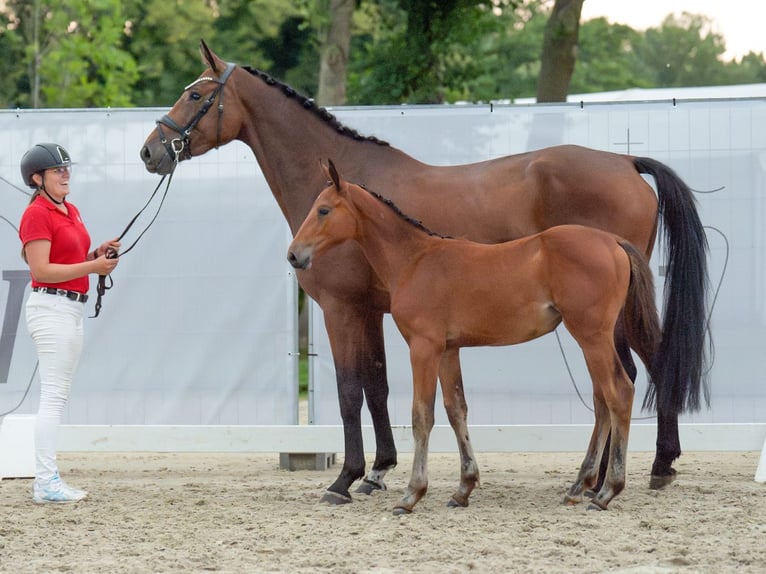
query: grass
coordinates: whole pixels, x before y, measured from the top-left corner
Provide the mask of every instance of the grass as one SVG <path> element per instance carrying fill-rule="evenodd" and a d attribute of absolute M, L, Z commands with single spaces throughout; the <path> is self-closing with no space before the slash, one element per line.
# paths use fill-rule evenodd
<path fill-rule="evenodd" d="M 308 393 L 308 359 L 305 354 L 301 353 L 299 360 L 299 398 L 303 399 L 307 399 Z"/>

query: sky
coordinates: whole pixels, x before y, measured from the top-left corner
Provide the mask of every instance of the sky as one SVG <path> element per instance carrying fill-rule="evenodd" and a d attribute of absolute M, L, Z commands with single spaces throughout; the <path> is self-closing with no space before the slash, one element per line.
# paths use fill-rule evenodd
<path fill-rule="evenodd" d="M 766 32 L 764 28 L 766 18 L 766 4 L 758 0 L 584 0 L 581 16 L 581 22 L 598 17 L 606 17 L 610 22 L 624 24 L 638 30 L 659 26 L 666 16 L 671 13 L 680 14 L 684 11 L 707 16 L 713 21 L 713 31 L 724 37 L 727 49 L 723 59 L 738 59 L 750 51 L 766 53 Z"/>

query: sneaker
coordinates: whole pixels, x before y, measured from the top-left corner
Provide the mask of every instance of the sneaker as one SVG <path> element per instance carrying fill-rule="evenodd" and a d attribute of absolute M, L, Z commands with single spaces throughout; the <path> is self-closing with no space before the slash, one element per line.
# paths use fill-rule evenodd
<path fill-rule="evenodd" d="M 46 482 L 35 479 L 33 489 L 33 502 L 40 504 L 45 503 L 75 503 L 87 497 L 88 493 L 84 491 L 70 487 L 61 479 L 57 472 L 52 479 Z"/>

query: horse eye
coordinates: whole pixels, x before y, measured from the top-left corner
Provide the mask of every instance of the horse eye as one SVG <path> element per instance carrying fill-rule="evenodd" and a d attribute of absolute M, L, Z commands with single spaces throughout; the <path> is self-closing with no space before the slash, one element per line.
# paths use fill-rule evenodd
<path fill-rule="evenodd" d="M 322 217 L 328 215 L 331 211 L 329 207 L 323 206 L 319 207 L 317 211 L 319 216 Z"/>
<path fill-rule="evenodd" d="M 201 95 L 197 92 L 192 92 L 190 95 L 190 99 L 194 100 L 196 101 L 201 99 Z"/>

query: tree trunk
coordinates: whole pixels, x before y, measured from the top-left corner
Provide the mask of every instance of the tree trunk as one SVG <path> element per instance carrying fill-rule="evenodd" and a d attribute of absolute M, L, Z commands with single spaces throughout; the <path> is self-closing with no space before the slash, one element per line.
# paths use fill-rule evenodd
<path fill-rule="evenodd" d="M 566 101 L 569 85 L 574 69 L 576 59 L 580 17 L 584 0 L 556 0 L 552 12 L 546 25 L 541 62 L 541 67 L 537 89 L 537 102 L 562 102 Z"/>
<path fill-rule="evenodd" d="M 348 59 L 351 34 L 351 26 L 353 13 L 356 5 L 356 0 L 329 0 L 326 4 L 328 11 L 328 24 L 320 33 L 320 65 L 319 82 L 317 94 L 317 103 L 323 106 L 334 105 L 342 105 L 346 103 L 346 66 Z"/>

